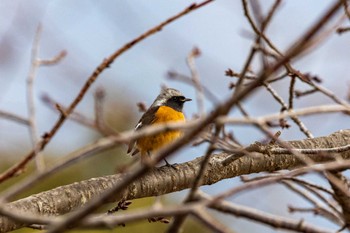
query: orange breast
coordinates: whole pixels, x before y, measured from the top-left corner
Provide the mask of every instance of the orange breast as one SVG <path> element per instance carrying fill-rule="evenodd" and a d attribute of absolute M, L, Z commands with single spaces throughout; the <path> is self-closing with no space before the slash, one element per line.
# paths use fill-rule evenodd
<path fill-rule="evenodd" d="M 177 130 L 173 130 L 171 131 L 165 132 L 151 136 L 145 137 L 142 138 L 137 141 L 137 146 L 141 153 L 142 154 L 150 153 L 150 152 L 154 151 L 171 142 L 180 136 L 181 136 L 181 131 Z M 170 107 L 165 106 L 161 106 L 158 110 L 155 115 L 155 120 L 152 124 L 157 124 L 169 122 L 185 121 L 185 118 L 183 113 L 175 110 Z"/>

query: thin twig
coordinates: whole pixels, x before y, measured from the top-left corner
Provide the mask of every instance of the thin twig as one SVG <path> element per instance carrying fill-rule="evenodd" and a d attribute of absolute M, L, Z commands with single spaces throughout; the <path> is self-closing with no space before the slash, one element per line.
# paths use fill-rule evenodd
<path fill-rule="evenodd" d="M 210 144 L 208 147 L 200 166 L 200 169 L 193 183 L 189 193 L 186 198 L 184 202 L 184 204 L 188 203 L 194 200 L 196 193 L 202 182 L 203 176 L 207 168 L 212 153 L 215 149 L 214 145 L 219 134 L 220 130 L 222 126 L 220 127 L 215 127 L 215 130 L 213 138 L 210 142 Z M 169 233 L 175 233 L 179 231 L 185 220 L 187 216 L 188 215 L 182 215 L 175 217 L 175 218 L 173 222 L 170 226 L 167 231 Z"/>
<path fill-rule="evenodd" d="M 168 79 L 180 81 L 190 85 L 195 86 L 193 82 L 192 83 L 191 78 L 186 75 L 173 71 L 169 71 L 167 74 Z M 204 96 L 214 104 L 214 105 L 218 103 L 219 101 L 219 100 L 211 90 L 202 84 L 201 87 L 202 87 Z"/>
<path fill-rule="evenodd" d="M 20 124 L 28 126 L 29 124 L 29 120 L 23 117 L 17 115 L 13 113 L 8 112 L 1 110 L 0 111 L 0 117 L 2 118 L 16 122 Z"/>
<path fill-rule="evenodd" d="M 235 232 L 233 231 L 228 227 L 224 225 L 219 221 L 211 215 L 208 212 L 204 207 L 200 207 L 196 208 L 193 208 L 195 209 L 191 212 L 194 216 L 195 217 L 205 225 L 206 229 L 210 229 L 212 232 L 221 233 L 231 233 Z"/>
<path fill-rule="evenodd" d="M 345 14 L 346 14 L 350 22 L 350 8 L 348 2 L 348 0 L 340 0 L 343 2 Z"/>
<path fill-rule="evenodd" d="M 102 203 L 112 195 L 116 194 L 116 190 L 120 190 L 126 186 L 129 182 L 146 173 L 150 168 L 145 165 L 137 169 L 134 174 L 130 175 L 129 178 L 104 194 L 100 199 L 92 201 L 82 209 L 79 211 L 75 212 L 74 217 L 67 218 L 62 221 L 51 228 L 48 232 L 59 232 L 79 219 L 81 219 L 90 213 L 95 209 Z M 129 43 L 120 50 L 111 56 L 111 59 L 107 59 L 101 66 L 99 66 L 91 77 L 90 82 L 93 82 L 102 71 L 112 63 L 115 58 L 138 42 L 152 34 L 153 34 L 161 30 L 164 26 L 185 15 L 211 2 L 211 0 L 204 2 L 200 4 L 193 4 L 178 14 L 170 18 L 154 28 Z M 192 135 L 188 132 L 183 138 L 183 140 L 178 140 L 177 143 L 173 143 L 161 152 L 170 152 L 167 154 L 170 154 L 178 149 L 179 144 L 185 144 L 189 137 L 191 138 L 200 132 L 199 128 L 192 130 Z M 77 101 L 78 102 L 74 101 L 68 110 L 68 113 L 71 113 L 75 107 L 82 97 L 83 96 L 77 97 Z M 154 163 L 158 162 L 158 159 L 163 159 L 167 155 L 159 153 L 160 155 L 156 155 L 155 158 Z M 80 92 L 84 94 L 90 86 L 92 84 L 86 84 Z M 216 116 L 215 114 L 214 116 L 208 117 L 208 120 L 212 121 Z M 203 122 L 204 124 L 207 124 L 207 122 Z"/>
<path fill-rule="evenodd" d="M 31 52 L 31 65 L 29 73 L 27 79 L 27 101 L 29 125 L 29 129 L 30 133 L 31 143 L 34 148 L 38 149 L 34 151 L 35 161 L 36 167 L 39 172 L 43 171 L 45 168 L 45 164 L 43 155 L 40 151 L 36 145 L 39 140 L 38 131 L 36 121 L 36 114 L 34 96 L 34 91 L 33 84 L 37 74 L 37 70 L 40 66 L 40 62 L 38 61 L 39 45 L 42 28 L 40 24 L 37 29 Z"/>
<path fill-rule="evenodd" d="M 36 111 L 34 97 L 34 82 L 36 78 L 37 74 L 37 70 L 42 66 L 54 65 L 61 61 L 65 57 L 66 53 L 65 51 L 62 51 L 57 55 L 51 59 L 39 59 L 38 55 L 40 47 L 40 40 L 42 29 L 42 27 L 39 23 L 35 36 L 32 48 L 31 55 L 31 64 L 29 73 L 27 79 L 27 101 L 29 125 L 30 136 L 32 145 L 35 150 L 33 151 L 34 153 L 36 167 L 39 172 L 43 171 L 45 168 L 45 163 L 43 155 L 40 151 L 42 150 L 37 146 L 39 141 L 38 130 L 36 120 Z"/>
<path fill-rule="evenodd" d="M 333 232 L 330 230 L 325 230 L 327 229 L 317 227 L 307 223 L 302 220 L 298 220 L 290 219 L 285 217 L 274 215 L 252 208 L 232 203 L 224 200 L 219 200 L 221 201 L 216 201 L 212 203 L 209 207 L 216 210 L 227 214 L 231 214 L 237 217 L 245 218 L 251 220 L 253 220 L 271 227 L 279 229 L 286 229 L 295 231 L 300 232 L 314 233 L 329 232 Z M 204 200 L 213 200 L 208 195 L 201 193 L 197 196 Z"/>
<path fill-rule="evenodd" d="M 340 104 L 350 109 L 350 103 L 349 105 L 346 101 L 339 98 L 332 92 L 323 86 L 321 86 L 315 83 L 310 83 L 311 86 L 322 93 L 327 96 L 331 99 L 336 103 Z"/>
<path fill-rule="evenodd" d="M 75 111 L 70 114 L 69 119 L 70 119 L 79 123 L 80 124 L 81 124 L 92 129 L 99 130 L 95 123 L 96 122 L 92 119 L 90 119 L 85 116 L 82 113 Z M 56 111 L 54 112 L 59 112 L 56 106 L 58 105 L 64 110 L 68 108 L 64 106 L 64 105 L 56 101 L 51 97 L 47 94 L 42 94 L 41 97 L 42 102 L 49 107 L 49 109 Z M 105 136 L 104 132 L 99 132 L 101 133 Z"/>
<path fill-rule="evenodd" d="M 322 216 L 326 217 L 330 220 L 338 224 L 343 224 L 343 222 L 341 216 L 340 214 L 339 216 L 339 211 L 335 212 L 334 212 L 323 207 L 321 203 L 313 198 L 310 194 L 308 194 L 310 193 L 298 188 L 294 185 L 291 183 L 287 181 L 282 181 L 282 185 L 283 183 L 284 185 L 295 193 L 298 194 L 306 200 L 313 204 Z"/>
<path fill-rule="evenodd" d="M 290 81 L 289 94 L 289 98 L 288 98 L 289 100 L 288 109 L 293 109 L 294 107 L 293 101 L 294 99 L 294 91 L 296 80 L 297 79 L 293 76 L 292 76 Z"/>
<path fill-rule="evenodd" d="M 310 192 L 312 193 L 321 200 L 335 212 L 339 216 L 341 216 L 342 215 L 338 208 L 330 201 L 325 197 L 323 196 L 321 192 L 327 191 L 329 191 L 325 193 L 332 195 L 331 196 L 335 195 L 329 190 L 328 190 L 325 188 L 324 187 L 309 183 L 309 182 L 304 181 L 297 178 L 291 178 L 290 180 L 298 184 L 306 189 Z"/>
<path fill-rule="evenodd" d="M 328 171 L 330 172 L 325 172 L 325 175 L 332 188 L 334 191 L 334 199 L 338 202 L 341 207 L 342 211 L 342 215 L 344 222 L 344 227 L 348 228 L 349 231 L 350 229 L 350 195 L 349 191 L 350 189 L 349 180 L 339 171 Z"/>
<path fill-rule="evenodd" d="M 170 153 L 174 152 L 176 147 L 183 145 L 185 140 L 188 140 L 200 132 L 199 127 L 202 127 L 211 122 L 217 117 L 228 112 L 233 105 L 239 101 L 254 89 L 259 86 L 262 82 L 274 72 L 289 59 L 300 52 L 298 49 L 303 48 L 303 40 L 302 42 L 292 49 L 287 53 L 286 57 L 277 62 L 270 68 L 265 70 L 259 77 L 256 82 L 241 90 L 236 93 L 235 98 L 230 99 L 225 103 L 217 108 L 211 115 L 206 118 L 196 127 L 182 139 L 168 147 L 162 151 L 157 154 L 159 155 L 155 157 L 155 163 L 160 159 L 164 158 L 166 153 L 170 152 Z M 99 204 L 103 203 L 108 197 L 115 194 L 119 192 L 124 188 L 127 183 L 139 177 L 147 172 L 148 168 L 141 168 L 143 169 L 138 169 L 128 177 L 122 182 L 115 187 L 109 192 L 102 195 L 100 199 L 90 203 L 82 210 L 78 211 L 68 219 L 62 225 L 62 221 L 59 225 L 56 225 L 56 231 L 65 229 L 65 225 L 66 226 L 70 225 L 70 223 L 75 222 L 83 217 L 99 206 Z M 321 27 L 319 24 L 319 27 L 313 28 L 316 30 L 311 30 L 303 39 L 308 39 L 314 35 Z M 326 21 L 330 15 L 335 12 L 337 8 L 333 7 L 328 13 L 325 18 Z"/>
<path fill-rule="evenodd" d="M 287 109 L 291 110 L 293 106 L 291 99 L 294 96 L 290 96 L 289 103 L 290 107 L 289 105 L 288 107 L 284 101 L 270 85 L 266 83 L 264 83 L 264 85 L 269 92 L 275 99 L 279 103 L 280 103 L 283 109 Z M 291 118 L 303 133 L 309 138 L 313 138 L 313 137 L 312 133 L 308 130 L 302 121 L 296 116 L 291 116 Z M 292 91 L 293 91 L 292 87 L 291 90 Z"/>
<path fill-rule="evenodd" d="M 339 35 L 344 33 L 350 31 L 350 27 L 341 27 L 337 29 L 337 32 Z"/>
<path fill-rule="evenodd" d="M 320 106 L 316 106 L 298 109 L 297 110 L 293 110 L 285 111 L 281 113 L 277 113 L 258 117 L 233 118 L 228 116 L 223 116 L 217 119 L 216 123 L 219 124 L 265 124 L 270 121 L 283 119 L 287 117 L 298 116 L 305 116 L 318 114 L 335 113 L 350 113 L 350 108 L 345 107 L 341 105 L 322 105 Z"/>
<path fill-rule="evenodd" d="M 196 93 L 196 97 L 198 108 L 198 112 L 201 114 L 199 115 L 203 115 L 205 114 L 204 95 L 204 90 L 200 81 L 200 77 L 197 69 L 195 63 L 195 58 L 196 58 L 201 55 L 199 54 L 201 53 L 199 49 L 200 48 L 194 47 L 188 55 L 187 58 L 187 63 L 189 68 L 191 72 L 191 80 L 195 87 Z"/>

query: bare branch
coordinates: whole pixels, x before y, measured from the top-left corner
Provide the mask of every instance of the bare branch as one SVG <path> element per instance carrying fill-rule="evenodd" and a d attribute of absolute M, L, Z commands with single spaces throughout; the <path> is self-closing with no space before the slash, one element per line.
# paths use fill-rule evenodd
<path fill-rule="evenodd" d="M 196 94 L 197 98 L 196 97 L 198 108 L 198 112 L 201 114 L 199 115 L 204 115 L 205 113 L 204 100 L 204 90 L 201 84 L 200 79 L 198 72 L 196 68 L 195 62 L 195 58 L 199 57 L 201 53 L 199 49 L 200 48 L 194 47 L 196 48 L 193 48 L 187 57 L 187 63 L 189 68 L 191 72 L 191 80 L 196 90 Z"/>
<path fill-rule="evenodd" d="M 176 20 L 189 13 L 213 1 L 214 0 L 208 0 L 198 4 L 193 4 L 187 8 L 176 15 L 170 18 L 142 34 L 138 37 L 132 40 L 119 49 L 103 61 L 94 71 L 83 86 L 78 94 L 73 101 L 66 110 L 66 114 L 62 114 L 50 131 L 46 133 L 42 140 L 38 142 L 34 150 L 30 152 L 20 161 L 1 174 L 0 175 L 0 182 L 12 177 L 18 171 L 24 167 L 35 155 L 35 151 L 42 151 L 63 124 L 67 118 L 73 111 L 83 98 L 91 86 L 96 80 L 103 71 L 108 68 L 114 61 L 117 58 L 125 52 L 140 42 L 152 35 L 160 31 L 164 27 Z"/>
<path fill-rule="evenodd" d="M 37 75 L 37 71 L 41 65 L 52 65 L 56 64 L 65 57 L 66 53 L 65 51 L 61 52 L 57 56 L 50 60 L 40 60 L 38 57 L 39 49 L 39 45 L 41 34 L 42 28 L 40 24 L 37 29 L 31 52 L 31 65 L 29 73 L 27 79 L 27 102 L 29 118 L 29 128 L 31 139 L 32 146 L 36 150 L 33 150 L 37 169 L 40 172 L 44 170 L 45 166 L 44 158 L 42 153 L 40 153 L 40 148 L 36 146 L 39 140 L 37 125 L 36 120 L 36 111 L 34 97 L 34 87 L 33 87 L 35 79 Z"/>
<path fill-rule="evenodd" d="M 6 209 L 16 209 L 29 211 L 35 215 L 57 215 L 69 212 L 82 206 L 86 210 L 87 203 L 99 201 L 99 204 L 122 199 L 129 200 L 142 197 L 160 195 L 185 189 L 191 187 L 199 172 L 203 158 L 197 158 L 195 160 L 178 165 L 176 170 L 170 167 L 163 167 L 149 171 L 145 176 L 127 184 L 127 189 L 118 193 L 114 192 L 113 198 L 105 199 L 102 203 L 100 197 L 115 190 L 116 185 L 128 181 L 133 172 L 126 174 L 120 174 L 97 178 L 79 182 L 64 186 L 19 200 L 5 205 L 0 208 L 0 212 L 6 215 Z M 215 183 L 223 179 L 234 177 L 244 174 L 266 171 L 274 172 L 276 168 L 281 169 L 292 169 L 304 163 L 289 154 L 261 154 L 257 156 L 253 154 L 249 156 L 242 157 L 228 166 L 223 166 L 222 161 L 230 155 L 224 153 L 212 155 L 209 161 L 210 165 L 203 176 L 202 184 L 206 185 Z M 326 163 L 323 162 L 335 160 L 332 158 L 324 158 L 317 155 L 306 155 L 316 163 L 321 162 L 325 164 L 317 164 L 291 171 L 291 172 L 270 178 L 248 183 L 223 193 L 216 197 L 213 202 L 250 188 L 254 188 L 273 183 L 279 180 L 312 171 L 323 171 L 326 169 L 342 169 L 350 166 L 348 161 L 338 161 Z M 311 146 L 309 145 L 322 146 L 328 146 L 332 145 L 336 147 L 347 144 L 350 136 L 350 130 L 344 130 L 325 137 L 290 142 L 294 147 Z M 22 226 L 23 225 L 11 221 L 5 217 L 0 217 L 0 232 L 5 232 Z M 349 151 L 338 153 L 345 159 L 349 159 L 350 155 Z M 40 210 L 35 207 L 39 205 L 43 207 Z M 271 162 L 275 163 L 275 166 L 270 166 Z"/>
<path fill-rule="evenodd" d="M 248 218 L 246 219 L 252 220 L 268 225 L 277 229 L 285 229 L 292 230 L 298 232 L 305 232 L 309 233 L 314 232 L 314 233 L 329 232 L 333 232 L 333 231 L 320 228 L 311 225 L 307 223 L 302 220 L 296 220 L 274 215 L 255 209 L 249 207 L 236 204 L 227 201 L 221 200 L 213 203 L 210 207 L 221 212 L 231 214 L 237 217 Z M 211 199 L 208 195 L 203 194 L 199 194 L 199 197 L 206 200 Z"/>
<path fill-rule="evenodd" d="M 24 125 L 29 125 L 29 120 L 28 120 L 25 118 L 12 113 L 0 110 L 0 117 L 2 117 L 2 118 L 10 120 Z"/>

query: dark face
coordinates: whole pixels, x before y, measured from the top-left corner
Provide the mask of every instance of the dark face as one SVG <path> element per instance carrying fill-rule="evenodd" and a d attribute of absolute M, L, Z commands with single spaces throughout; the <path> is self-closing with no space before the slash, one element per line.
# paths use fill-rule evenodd
<path fill-rule="evenodd" d="M 167 101 L 165 105 L 171 107 L 176 110 L 178 111 L 182 111 L 184 103 L 187 101 L 191 101 L 191 99 L 186 98 L 183 96 L 174 96 L 172 97 L 168 100 Z"/>

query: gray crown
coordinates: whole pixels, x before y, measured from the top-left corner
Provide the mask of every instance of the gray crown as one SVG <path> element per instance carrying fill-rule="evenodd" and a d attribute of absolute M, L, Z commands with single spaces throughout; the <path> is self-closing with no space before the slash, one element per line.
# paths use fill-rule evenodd
<path fill-rule="evenodd" d="M 175 89 L 171 88 L 166 88 L 161 91 L 161 92 L 157 97 L 151 106 L 151 107 L 155 107 L 160 106 L 165 104 L 167 100 L 174 96 L 183 96 L 183 94 L 179 91 Z"/>

